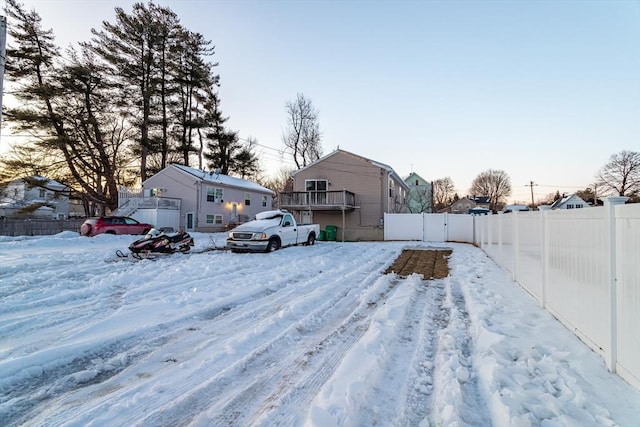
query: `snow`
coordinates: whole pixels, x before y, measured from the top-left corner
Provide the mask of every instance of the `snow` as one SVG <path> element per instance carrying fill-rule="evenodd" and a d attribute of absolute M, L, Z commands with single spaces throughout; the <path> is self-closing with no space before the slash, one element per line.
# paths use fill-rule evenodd
<path fill-rule="evenodd" d="M 192 254 L 177 254 L 156 260 L 124 261 L 114 256 L 117 249 L 125 251 L 135 236 L 80 237 L 75 232 L 42 237 L 0 237 L 0 417 L 5 425 L 52 425 L 97 426 L 105 425 L 204 426 L 224 425 L 397 426 L 636 426 L 640 425 L 640 392 L 606 369 L 604 361 L 543 309 L 479 249 L 462 243 L 442 245 L 454 249 L 449 262 L 452 273 L 445 279 L 425 281 L 415 274 L 406 278 L 382 274 L 404 247 L 415 247 L 417 242 L 318 242 L 312 247 L 291 247 L 267 254 L 237 254 L 208 248 L 223 246 L 225 235 L 193 233 L 196 245 Z"/>

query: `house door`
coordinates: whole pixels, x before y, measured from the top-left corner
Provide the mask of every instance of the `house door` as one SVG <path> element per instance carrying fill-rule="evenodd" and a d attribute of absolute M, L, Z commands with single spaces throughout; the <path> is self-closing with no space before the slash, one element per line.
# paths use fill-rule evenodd
<path fill-rule="evenodd" d="M 193 212 L 187 212 L 185 216 L 185 231 L 189 232 L 193 232 L 195 227 L 194 222 L 195 217 Z"/>
<path fill-rule="evenodd" d="M 304 224 L 309 224 L 313 222 L 313 216 L 311 211 L 301 211 L 301 223 Z"/>

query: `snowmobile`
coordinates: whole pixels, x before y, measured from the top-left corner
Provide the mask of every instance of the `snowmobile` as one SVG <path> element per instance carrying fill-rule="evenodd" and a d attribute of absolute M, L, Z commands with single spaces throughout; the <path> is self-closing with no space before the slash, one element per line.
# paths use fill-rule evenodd
<path fill-rule="evenodd" d="M 189 252 L 194 244 L 194 240 L 188 233 L 181 231 L 171 235 L 153 229 L 144 237 L 135 241 L 128 246 L 132 257 L 137 259 L 152 258 L 159 256 L 172 254 L 177 252 L 184 253 Z M 118 257 L 125 258 L 129 257 L 118 250 L 116 253 Z"/>

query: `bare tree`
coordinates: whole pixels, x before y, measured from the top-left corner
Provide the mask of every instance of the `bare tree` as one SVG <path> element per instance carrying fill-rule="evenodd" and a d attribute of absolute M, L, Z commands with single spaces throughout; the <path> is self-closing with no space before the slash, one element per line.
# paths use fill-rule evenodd
<path fill-rule="evenodd" d="M 419 186 L 410 186 L 409 197 L 406 204 L 407 208 L 410 213 L 431 213 L 432 209 L 432 189 L 430 185 L 423 185 Z"/>
<path fill-rule="evenodd" d="M 273 207 L 278 208 L 278 198 L 280 193 L 289 192 L 293 191 L 293 184 L 292 175 L 294 171 L 292 168 L 283 166 L 273 175 L 266 179 L 258 179 L 257 182 L 261 185 L 273 191 L 274 197 L 274 202 Z"/>
<path fill-rule="evenodd" d="M 640 193 L 640 152 L 634 152 L 625 150 L 617 154 L 612 155 L 609 161 L 600 171 L 597 177 L 598 193 L 600 193 L 601 186 L 604 193 L 610 192 L 622 196 L 634 197 Z"/>
<path fill-rule="evenodd" d="M 321 152 L 321 134 L 319 129 L 318 116 L 318 112 L 313 106 L 311 100 L 299 93 L 294 101 L 287 102 L 285 106 L 287 115 L 287 128 L 282 138 L 283 142 L 287 149 L 291 151 L 298 170 L 299 169 L 320 158 Z"/>
<path fill-rule="evenodd" d="M 493 210 L 497 210 L 502 202 L 510 195 L 512 190 L 509 176 L 503 170 L 493 170 L 491 169 L 479 174 L 474 180 L 470 189 L 471 194 L 479 196 L 485 196 L 489 197 L 489 209 Z"/>
<path fill-rule="evenodd" d="M 435 212 L 445 208 L 451 204 L 452 199 L 455 192 L 455 187 L 450 177 L 446 177 L 432 181 L 433 199 L 433 206 Z"/>

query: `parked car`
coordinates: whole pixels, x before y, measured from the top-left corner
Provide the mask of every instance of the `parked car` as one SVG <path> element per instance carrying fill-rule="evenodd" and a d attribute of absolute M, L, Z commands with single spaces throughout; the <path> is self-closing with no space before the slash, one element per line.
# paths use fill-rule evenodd
<path fill-rule="evenodd" d="M 86 219 L 80 228 L 80 234 L 84 236 L 94 236 L 98 234 L 115 234 L 119 235 L 128 234 L 145 234 L 155 226 L 146 223 L 142 223 L 130 217 L 114 216 L 106 216 L 104 217 L 95 217 Z"/>
<path fill-rule="evenodd" d="M 294 218 L 289 212 L 281 210 L 268 211 L 257 214 L 255 220 L 240 225 L 229 232 L 227 240 L 227 248 L 233 252 L 250 251 L 261 251 L 272 252 L 282 247 L 301 244 L 313 246 L 320 230 L 319 224 L 297 224 Z"/>

